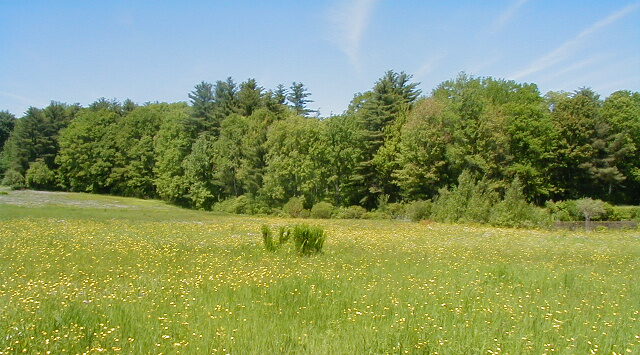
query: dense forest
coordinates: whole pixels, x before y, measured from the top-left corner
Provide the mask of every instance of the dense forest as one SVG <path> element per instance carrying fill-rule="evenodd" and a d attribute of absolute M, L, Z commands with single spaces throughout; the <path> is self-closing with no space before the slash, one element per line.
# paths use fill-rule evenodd
<path fill-rule="evenodd" d="M 381 204 L 433 199 L 462 180 L 481 181 L 486 190 L 502 196 L 516 180 L 526 201 L 534 204 L 585 197 L 597 198 L 617 204 L 639 204 L 640 193 L 640 92 L 616 91 L 605 99 L 586 87 L 572 93 L 552 92 L 542 95 L 535 84 L 464 75 L 440 84 L 429 94 L 423 95 L 410 75 L 389 71 L 380 78 L 369 92 L 355 94 L 344 114 L 323 118 L 310 108 L 310 94 L 302 82 L 266 90 L 252 78 L 239 84 L 230 79 L 197 85 L 189 95 L 190 102 L 137 104 L 129 100 L 119 102 L 102 98 L 86 107 L 55 102 L 44 108 L 30 107 L 19 120 L 7 112 L 0 112 L 0 171 L 5 185 L 155 198 L 188 207 L 210 209 L 222 201 L 249 201 L 264 214 L 296 198 L 308 209 L 322 201 L 344 207 L 357 205 L 372 210 Z"/>

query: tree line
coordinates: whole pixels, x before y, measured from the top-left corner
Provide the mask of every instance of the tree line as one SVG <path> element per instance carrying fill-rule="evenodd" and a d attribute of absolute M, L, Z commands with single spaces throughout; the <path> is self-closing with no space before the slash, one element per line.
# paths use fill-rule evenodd
<path fill-rule="evenodd" d="M 462 74 L 441 84 L 424 96 L 409 74 L 388 71 L 367 92 L 355 94 L 345 113 L 323 118 L 309 108 L 310 94 L 302 82 L 267 90 L 251 79 L 238 84 L 230 78 L 213 83 L 201 82 L 189 94 L 189 103 L 145 103 L 100 99 L 87 107 L 54 102 L 44 108 L 30 107 L 19 120 L 7 112 L 0 112 L 0 171 L 5 185 L 88 192 L 161 199 L 190 208 L 211 209 L 218 203 L 240 198 L 253 201 L 263 213 L 281 206 L 296 197 L 308 208 L 322 201 L 337 206 L 360 206 L 371 210 L 383 203 L 429 200 L 457 185 L 460 177 L 481 181 L 487 190 L 503 196 L 516 178 L 526 201 L 541 205 L 550 200 L 564 200 L 591 197 L 619 204 L 639 204 L 640 193 L 640 92 L 618 91 L 603 99 L 586 87 L 573 92 L 552 92 L 542 95 L 535 84 Z"/>

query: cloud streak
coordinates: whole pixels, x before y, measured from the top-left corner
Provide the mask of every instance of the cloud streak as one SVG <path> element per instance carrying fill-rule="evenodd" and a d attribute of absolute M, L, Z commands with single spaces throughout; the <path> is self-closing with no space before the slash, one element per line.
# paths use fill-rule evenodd
<path fill-rule="evenodd" d="M 515 80 L 523 78 L 548 68 L 564 60 L 578 50 L 588 37 L 593 34 L 612 24 L 636 10 L 640 7 L 640 3 L 635 3 L 627 6 L 598 21 L 578 34 L 575 38 L 567 41 L 554 50 L 541 57 L 524 69 L 509 76 Z"/>
<path fill-rule="evenodd" d="M 522 6 L 531 0 L 518 0 L 514 2 L 504 11 L 501 14 L 494 22 L 491 29 L 491 32 L 496 32 L 502 29 L 507 23 L 511 21 L 511 20 Z"/>
<path fill-rule="evenodd" d="M 366 30 L 369 25 L 372 14 L 378 0 L 352 0 L 338 7 L 331 10 L 329 15 L 335 34 L 335 40 L 340 49 L 345 53 L 352 65 L 360 70 L 360 52 L 362 39 Z"/>

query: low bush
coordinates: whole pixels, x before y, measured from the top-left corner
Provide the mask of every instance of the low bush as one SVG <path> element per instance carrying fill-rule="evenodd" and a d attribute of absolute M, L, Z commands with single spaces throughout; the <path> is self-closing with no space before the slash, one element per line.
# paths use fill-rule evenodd
<path fill-rule="evenodd" d="M 567 200 L 565 201 L 547 201 L 545 206 L 551 215 L 553 220 L 558 221 L 579 221 L 582 219 L 574 200 Z"/>
<path fill-rule="evenodd" d="M 212 210 L 218 212 L 223 212 L 237 214 L 248 214 L 252 215 L 257 214 L 269 214 L 273 211 L 265 203 L 256 199 L 251 194 L 246 194 L 219 202 L 213 205 Z"/>
<path fill-rule="evenodd" d="M 345 219 L 359 219 L 363 218 L 363 217 L 367 211 L 366 209 L 360 206 L 354 205 L 344 208 L 339 208 L 336 212 L 335 216 L 336 218 Z"/>
<path fill-rule="evenodd" d="M 326 238 L 326 234 L 322 228 L 315 226 L 311 226 L 304 224 L 293 226 L 292 235 L 296 250 L 302 255 L 309 255 L 321 252 Z"/>
<path fill-rule="evenodd" d="M 431 211 L 431 201 L 417 200 L 419 201 L 414 201 L 406 204 L 405 209 L 405 216 L 412 221 L 418 221 L 429 218 Z"/>
<path fill-rule="evenodd" d="M 431 218 L 437 221 L 444 222 L 475 222 L 484 223 L 488 222 L 493 206 L 497 204 L 499 200 L 497 193 L 490 188 L 489 182 L 484 180 L 476 181 L 469 172 L 465 171 L 458 177 L 458 185 L 450 189 L 444 188 L 440 189 L 438 194 L 432 204 Z"/>
<path fill-rule="evenodd" d="M 402 203 L 388 203 L 383 211 L 381 211 L 385 213 L 394 219 L 404 219 L 406 216 L 406 205 Z"/>
<path fill-rule="evenodd" d="M 302 218 L 310 218 L 311 216 L 311 211 L 307 209 L 303 209 L 299 214 L 299 217 Z"/>
<path fill-rule="evenodd" d="M 334 207 L 331 203 L 325 202 L 319 202 L 313 206 L 310 213 L 311 213 L 311 217 L 321 219 L 326 219 L 331 218 L 334 208 Z"/>
<path fill-rule="evenodd" d="M 4 177 L 2 181 L 2 185 L 8 186 L 12 188 L 13 189 L 21 189 L 26 187 L 25 182 L 25 180 L 22 174 L 15 170 L 11 169 L 11 170 L 6 171 Z"/>
<path fill-rule="evenodd" d="M 301 214 L 303 213 L 304 209 L 304 202 L 302 198 L 300 197 L 293 197 L 286 203 L 285 203 L 282 209 L 286 213 L 291 217 L 295 218 L 302 217 Z"/>
<path fill-rule="evenodd" d="M 498 203 L 492 210 L 489 219 L 489 223 L 496 226 L 515 227 L 532 227 L 550 224 L 550 218 L 547 211 L 532 204 L 528 203 L 525 199 L 523 191 L 523 187 L 518 178 L 516 178 L 507 189 L 503 200 Z"/>
<path fill-rule="evenodd" d="M 25 175 L 25 181 L 27 186 L 31 188 L 40 189 L 49 189 L 55 187 L 55 173 L 48 167 L 44 161 L 40 159 L 36 161 L 29 164 L 29 168 Z"/>
<path fill-rule="evenodd" d="M 580 199 L 578 200 L 567 200 L 554 202 L 552 201 L 547 201 L 545 205 L 550 214 L 552 219 L 556 221 L 582 221 L 586 219 L 583 212 L 579 206 L 579 202 L 586 199 Z M 602 211 L 590 217 L 592 221 L 611 221 L 630 220 L 634 219 L 634 206 L 614 206 L 606 202 L 599 200 L 588 199 L 592 201 L 601 201 L 597 203 L 602 205 Z"/>
<path fill-rule="evenodd" d="M 616 221 L 621 221 L 636 220 L 640 219 L 640 206 L 611 206 L 611 215 L 609 216 L 609 220 Z"/>

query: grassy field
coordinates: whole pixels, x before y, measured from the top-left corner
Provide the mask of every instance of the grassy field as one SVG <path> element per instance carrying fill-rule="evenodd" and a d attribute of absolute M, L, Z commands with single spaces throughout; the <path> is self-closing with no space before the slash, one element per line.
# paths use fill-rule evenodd
<path fill-rule="evenodd" d="M 285 219 L 221 215 L 175 208 L 156 201 L 76 194 L 23 191 L 0 195 L 0 354 L 27 353 L 206 353 L 318 353 L 341 354 L 370 353 L 506 354 L 541 353 L 584 354 L 640 353 L 640 232 L 577 232 L 500 229 L 486 227 L 387 221 L 343 220 L 310 220 L 306 222 L 325 227 L 329 235 L 323 255 L 302 258 L 283 248 L 272 254 L 261 248 L 260 225 L 277 226 L 299 222 Z"/>

